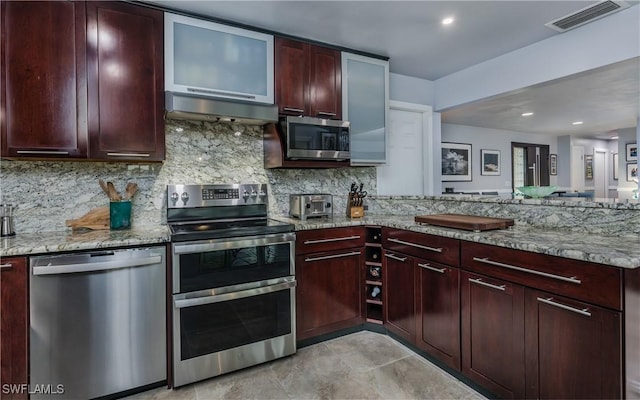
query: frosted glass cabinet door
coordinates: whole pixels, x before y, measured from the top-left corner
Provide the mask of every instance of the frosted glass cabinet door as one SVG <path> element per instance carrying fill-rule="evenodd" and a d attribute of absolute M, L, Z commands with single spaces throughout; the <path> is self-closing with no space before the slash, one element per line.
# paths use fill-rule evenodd
<path fill-rule="evenodd" d="M 386 127 L 388 119 L 389 99 L 389 82 L 388 61 L 361 56 L 342 52 L 342 70 L 343 119 L 350 121 L 351 145 L 351 165 L 380 165 L 386 163 Z"/>
<path fill-rule="evenodd" d="M 182 93 L 187 93 L 273 104 L 274 92 L 273 36 L 220 24 L 165 12 L 165 90 Z"/>

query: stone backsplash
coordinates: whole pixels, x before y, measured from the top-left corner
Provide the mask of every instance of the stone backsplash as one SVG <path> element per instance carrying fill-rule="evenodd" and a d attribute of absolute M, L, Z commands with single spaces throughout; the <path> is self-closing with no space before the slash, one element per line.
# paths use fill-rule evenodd
<path fill-rule="evenodd" d="M 345 214 L 347 192 L 351 182 L 362 182 L 370 194 L 376 191 L 376 169 L 371 167 L 325 169 L 304 169 L 268 170 L 263 167 L 262 127 L 218 123 L 166 120 L 166 160 L 162 163 L 141 164 L 131 163 L 20 161 L 1 160 L 0 169 L 0 202 L 16 205 L 15 224 L 17 234 L 66 230 L 65 220 L 79 218 L 93 208 L 108 205 L 108 199 L 98 185 L 98 179 L 113 182 L 118 190 L 122 191 L 127 182 L 137 182 L 140 191 L 133 198 L 132 221 L 133 227 L 166 224 L 166 185 L 181 183 L 199 184 L 214 183 L 268 183 L 270 192 L 270 214 L 275 215 L 288 214 L 289 193 L 329 193 L 334 195 L 335 213 Z"/>

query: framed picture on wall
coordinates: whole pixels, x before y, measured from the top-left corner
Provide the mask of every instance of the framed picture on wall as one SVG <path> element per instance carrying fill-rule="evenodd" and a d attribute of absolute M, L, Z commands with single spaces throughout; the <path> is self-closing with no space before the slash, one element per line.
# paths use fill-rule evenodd
<path fill-rule="evenodd" d="M 472 148 L 471 144 L 443 142 L 441 149 L 442 179 L 444 181 L 472 181 Z"/>
<path fill-rule="evenodd" d="M 638 178 L 638 165 L 634 163 L 630 163 L 632 164 L 627 164 L 626 180 L 629 182 L 636 182 Z"/>
<path fill-rule="evenodd" d="M 593 155 L 585 155 L 584 160 L 585 158 L 585 179 L 593 179 Z"/>
<path fill-rule="evenodd" d="M 618 175 L 619 165 L 618 167 L 619 160 L 618 153 L 613 153 L 613 178 L 614 180 L 618 180 Z"/>
<path fill-rule="evenodd" d="M 501 159 L 499 150 L 493 150 L 481 149 L 481 175 L 490 175 L 496 176 L 501 174 Z"/>
<path fill-rule="evenodd" d="M 557 154 L 550 154 L 549 157 L 549 174 L 552 175 L 557 175 Z"/>
<path fill-rule="evenodd" d="M 627 162 L 632 161 L 636 161 L 638 160 L 638 156 L 637 151 L 638 153 L 638 147 L 636 143 L 630 143 L 626 144 L 626 160 Z"/>

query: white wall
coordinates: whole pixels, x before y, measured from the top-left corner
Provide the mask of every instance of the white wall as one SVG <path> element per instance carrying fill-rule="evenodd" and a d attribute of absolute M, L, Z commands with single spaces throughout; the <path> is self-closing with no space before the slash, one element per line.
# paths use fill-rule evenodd
<path fill-rule="evenodd" d="M 517 142 L 549 145 L 551 153 L 556 154 L 558 148 L 557 137 L 553 136 L 484 128 L 443 123 L 441 135 L 443 142 L 468 143 L 472 145 L 472 182 L 442 182 L 442 187 L 453 187 L 455 191 L 488 191 L 511 192 L 511 142 Z M 501 154 L 501 176 L 487 176 L 481 175 L 481 149 L 500 150 Z M 550 185 L 557 185 L 557 176 L 550 176 Z M 440 152 L 438 152 L 438 163 L 436 167 L 440 168 Z"/>
<path fill-rule="evenodd" d="M 389 73 L 390 100 L 402 101 L 403 102 L 427 105 L 434 105 L 435 87 L 433 81 L 393 73 Z"/>
<path fill-rule="evenodd" d="M 436 94 L 434 110 L 440 111 L 481 99 L 523 88 L 632 58 L 640 56 L 640 4 L 629 8 L 570 31 L 563 33 L 451 74 L 435 81 L 435 90 Z"/>

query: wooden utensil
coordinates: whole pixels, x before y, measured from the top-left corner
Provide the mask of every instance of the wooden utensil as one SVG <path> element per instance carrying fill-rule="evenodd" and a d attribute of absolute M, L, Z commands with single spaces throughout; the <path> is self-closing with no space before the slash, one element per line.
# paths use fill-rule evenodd
<path fill-rule="evenodd" d="M 128 200 L 130 200 L 138 190 L 138 186 L 136 183 L 128 182 L 125 188 L 125 193 L 123 197 L 123 199 Z"/>
<path fill-rule="evenodd" d="M 510 219 L 486 217 L 456 214 L 434 214 L 430 215 L 419 215 L 414 218 L 415 222 L 445 227 L 476 231 L 477 232 L 496 229 L 505 229 L 514 225 L 514 220 Z"/>
<path fill-rule="evenodd" d="M 110 200 L 115 201 L 121 201 L 122 199 L 120 195 L 116 189 L 115 188 L 113 183 L 111 182 L 107 182 L 108 194 Z"/>

